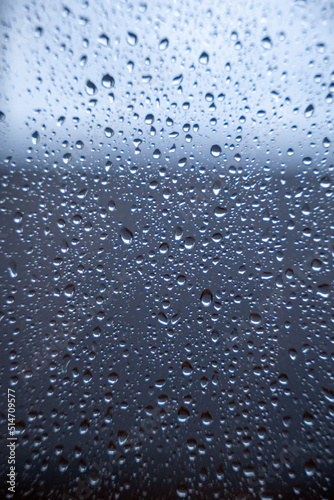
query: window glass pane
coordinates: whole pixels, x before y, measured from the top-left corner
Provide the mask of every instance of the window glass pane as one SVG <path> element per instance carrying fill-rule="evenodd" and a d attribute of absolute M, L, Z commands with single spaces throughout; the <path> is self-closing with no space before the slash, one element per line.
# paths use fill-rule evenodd
<path fill-rule="evenodd" d="M 3 444 L 15 436 L 15 492 L 17 498 L 88 499 L 328 499 L 333 498 L 333 357 L 333 96 L 334 90 L 333 3 L 325 0 L 245 1 L 82 1 L 52 2 L 12 0 L 1 4 L 1 92 L 0 119 L 2 287 L 1 323 L 2 399 L 4 408 L 15 390 L 15 435 L 10 435 L 11 411 L 2 413 Z M 1 460 L 3 475 L 10 474 L 10 447 Z M 3 498 L 10 498 L 10 483 L 2 482 Z"/>

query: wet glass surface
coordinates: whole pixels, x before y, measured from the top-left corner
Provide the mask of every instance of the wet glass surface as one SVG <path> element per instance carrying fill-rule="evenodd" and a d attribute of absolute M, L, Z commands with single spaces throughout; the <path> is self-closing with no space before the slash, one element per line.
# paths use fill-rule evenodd
<path fill-rule="evenodd" d="M 1 372 L 2 498 L 12 498 L 5 480 L 8 468 L 7 388 L 15 389 L 16 498 L 83 499 L 284 499 L 329 500 L 334 497 L 333 471 L 334 361 L 333 260 L 333 181 L 334 5 L 328 1 L 189 2 L 21 2 L 1 3 L 2 54 L 0 123 L 1 197 Z"/>

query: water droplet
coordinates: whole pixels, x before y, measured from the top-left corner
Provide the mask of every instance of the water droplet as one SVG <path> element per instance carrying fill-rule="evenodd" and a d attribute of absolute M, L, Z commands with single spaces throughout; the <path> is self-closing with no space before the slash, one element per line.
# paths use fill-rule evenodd
<path fill-rule="evenodd" d="M 32 141 L 34 145 L 38 144 L 39 140 L 40 142 L 40 137 L 38 132 L 36 130 L 32 135 Z"/>
<path fill-rule="evenodd" d="M 149 114 L 147 115 L 146 115 L 145 119 L 145 123 L 151 125 L 152 125 L 154 121 L 154 117 L 153 114 Z"/>
<path fill-rule="evenodd" d="M 18 224 L 22 222 L 23 218 L 23 214 L 21 212 L 17 211 L 14 215 L 14 222 Z"/>
<path fill-rule="evenodd" d="M 221 191 L 221 185 L 219 181 L 215 181 L 212 188 L 213 192 L 217 197 Z"/>
<path fill-rule="evenodd" d="M 92 378 L 92 374 L 89 369 L 85 370 L 83 377 L 83 380 L 85 384 L 89 384 L 91 382 Z"/>
<path fill-rule="evenodd" d="M 130 230 L 124 227 L 121 229 L 120 236 L 124 244 L 129 245 L 131 244 L 133 239 L 133 235 Z"/>
<path fill-rule="evenodd" d="M 108 380 L 109 384 L 114 385 L 116 384 L 119 378 L 119 375 L 115 372 L 111 372 L 108 376 Z"/>
<path fill-rule="evenodd" d="M 175 240 L 178 241 L 182 238 L 183 234 L 183 232 L 182 228 L 178 227 L 176 227 L 175 230 Z"/>
<path fill-rule="evenodd" d="M 126 431 L 122 430 L 120 430 L 117 432 L 117 436 L 118 442 L 120 446 L 124 446 L 126 443 L 129 437 L 129 435 Z"/>
<path fill-rule="evenodd" d="M 204 65 L 207 65 L 209 61 L 209 57 L 207 53 L 206 52 L 202 52 L 202 53 L 199 58 L 199 62 Z"/>
<path fill-rule="evenodd" d="M 177 488 L 176 492 L 178 497 L 181 498 L 186 498 L 188 493 L 188 489 L 186 485 L 187 484 L 181 483 Z"/>
<path fill-rule="evenodd" d="M 325 189 L 327 189 L 331 187 L 331 181 L 330 177 L 325 176 L 321 178 L 320 182 L 320 186 Z"/>
<path fill-rule="evenodd" d="M 267 50 L 270 50 L 272 47 L 272 42 L 270 38 L 270 37 L 267 36 L 263 38 L 261 42 L 263 48 Z"/>
<path fill-rule="evenodd" d="M 96 94 L 97 92 L 97 88 L 94 84 L 94 83 L 89 80 L 87 80 L 86 85 L 86 90 L 87 94 L 91 96 Z"/>
<path fill-rule="evenodd" d="M 208 289 L 206 289 L 202 292 L 201 297 L 201 302 L 204 307 L 207 307 L 211 305 L 212 301 L 212 294 L 210 290 Z"/>
<path fill-rule="evenodd" d="M 112 200 L 110 200 L 108 204 L 108 210 L 112 212 L 116 209 L 116 206 L 114 201 Z"/>
<path fill-rule="evenodd" d="M 314 259 L 311 264 L 312 269 L 315 271 L 320 271 L 322 267 L 322 262 L 318 259 Z"/>
<path fill-rule="evenodd" d="M 318 285 L 317 292 L 317 294 L 323 297 L 324 298 L 328 298 L 330 294 L 330 285 L 323 283 L 325 284 L 322 284 Z"/>
<path fill-rule="evenodd" d="M 305 462 L 304 467 L 306 475 L 310 477 L 314 475 L 316 471 L 316 466 L 313 460 L 311 459 L 310 459 Z"/>
<path fill-rule="evenodd" d="M 195 240 L 194 238 L 189 236 L 190 237 L 186 237 L 184 243 L 186 249 L 189 250 L 193 248 L 195 244 Z"/>
<path fill-rule="evenodd" d="M 162 51 L 166 50 L 168 48 L 169 42 L 167 38 L 165 38 L 161 40 L 159 44 L 159 49 Z"/>
<path fill-rule="evenodd" d="M 137 44 L 137 35 L 131 32 L 128 32 L 127 35 L 127 41 L 129 45 L 134 46 Z"/>
<path fill-rule="evenodd" d="M 109 44 L 109 37 L 107 35 L 103 34 L 101 34 L 98 38 L 98 43 L 104 46 L 108 46 Z"/>
<path fill-rule="evenodd" d="M 7 267 L 9 274 L 11 278 L 16 278 L 17 276 L 17 265 L 15 261 L 13 260 L 12 260 L 8 263 L 8 267 Z"/>
<path fill-rule="evenodd" d="M 326 136 L 323 140 L 323 145 L 325 148 L 329 148 L 331 143 L 331 142 Z"/>
<path fill-rule="evenodd" d="M 251 313 L 249 317 L 250 323 L 254 325 L 260 325 L 262 320 L 260 314 L 256 313 Z"/>
<path fill-rule="evenodd" d="M 59 460 L 59 471 L 62 472 L 66 472 L 67 468 L 68 470 L 69 463 L 62 455 Z"/>
<path fill-rule="evenodd" d="M 314 424 L 314 418 L 309 412 L 305 411 L 303 416 L 303 420 L 305 424 L 309 426 L 313 426 Z"/>
<path fill-rule="evenodd" d="M 310 104 L 305 110 L 304 114 L 306 118 L 308 118 L 312 117 L 312 116 L 314 112 L 314 108 L 312 104 Z"/>
<path fill-rule="evenodd" d="M 103 87 L 110 89 L 110 88 L 114 87 L 115 82 L 113 77 L 108 74 L 105 74 L 102 79 L 102 83 Z"/>
<path fill-rule="evenodd" d="M 164 243 L 160 245 L 159 250 L 160 253 L 163 254 L 167 253 L 169 249 L 169 247 L 167 243 Z"/>
<path fill-rule="evenodd" d="M 211 148 L 211 154 L 213 157 L 217 157 L 221 156 L 222 153 L 221 148 L 219 145 L 213 145 Z"/>
<path fill-rule="evenodd" d="M 174 78 L 172 82 L 173 85 L 180 85 L 178 84 L 182 83 L 183 77 L 183 75 L 181 74 L 175 77 Z"/>
<path fill-rule="evenodd" d="M 208 426 L 213 423 L 213 419 L 210 413 L 207 411 L 208 412 L 203 412 L 201 416 L 202 421 L 204 425 Z"/>
<path fill-rule="evenodd" d="M 179 422 L 183 423 L 187 421 L 188 420 L 190 415 L 188 410 L 185 407 L 181 406 L 178 412 L 178 417 L 177 417 Z"/>
<path fill-rule="evenodd" d="M 80 434 L 84 434 L 87 433 L 88 430 L 90 425 L 89 426 L 89 421 L 86 419 L 84 419 L 80 424 Z"/>
<path fill-rule="evenodd" d="M 110 127 L 106 127 L 104 131 L 105 132 L 105 136 L 108 138 L 111 138 L 114 134 L 113 128 L 112 130 Z"/>
<path fill-rule="evenodd" d="M 167 317 L 166 316 L 163 312 L 159 312 L 158 317 L 158 321 L 163 325 L 167 325 L 168 323 Z"/>
<path fill-rule="evenodd" d="M 183 365 L 182 366 L 182 372 L 184 376 L 190 376 L 193 370 L 192 366 L 191 365 L 188 361 L 184 361 Z"/>
<path fill-rule="evenodd" d="M 64 290 L 65 297 L 66 296 L 70 298 L 73 297 L 75 290 L 75 288 L 73 284 L 69 284 L 69 286 L 68 284 Z"/>

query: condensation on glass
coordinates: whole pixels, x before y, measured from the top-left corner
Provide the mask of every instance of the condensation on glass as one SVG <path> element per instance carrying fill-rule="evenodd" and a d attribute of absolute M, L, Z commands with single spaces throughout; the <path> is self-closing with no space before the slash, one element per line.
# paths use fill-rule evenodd
<path fill-rule="evenodd" d="M 0 117 L 2 289 L 1 319 L 2 401 L 6 401 L 8 386 L 16 390 L 17 496 L 28 499 L 195 499 L 329 500 L 334 497 L 333 278 L 333 183 L 334 5 L 326 0 L 240 1 L 76 1 L 52 2 L 12 0 L 1 4 L 1 94 Z M 1 472 L 7 474 L 7 454 L 2 455 Z M 7 422 L 5 412 L 1 420 L 5 445 Z M 4 480 L 2 498 L 9 498 Z"/>

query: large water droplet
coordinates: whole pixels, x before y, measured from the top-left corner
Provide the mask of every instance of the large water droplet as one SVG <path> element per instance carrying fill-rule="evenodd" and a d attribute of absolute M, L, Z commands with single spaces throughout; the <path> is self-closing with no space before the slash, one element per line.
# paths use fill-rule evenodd
<path fill-rule="evenodd" d="M 313 115 L 314 111 L 314 107 L 311 103 L 305 110 L 304 114 L 306 118 L 310 118 Z"/>
<path fill-rule="evenodd" d="M 86 83 L 86 90 L 87 94 L 91 96 L 96 94 L 97 92 L 97 88 L 93 82 L 89 80 Z"/>
<path fill-rule="evenodd" d="M 124 227 L 123 227 L 120 232 L 120 236 L 124 244 L 129 245 L 131 244 L 133 239 L 133 235 L 130 230 Z"/>
<path fill-rule="evenodd" d="M 162 51 L 166 50 L 168 48 L 169 42 L 167 38 L 165 38 L 161 40 L 159 44 L 159 49 Z"/>
<path fill-rule="evenodd" d="M 217 157 L 221 156 L 222 153 L 221 148 L 219 145 L 213 145 L 211 148 L 211 154 L 213 157 Z"/>
<path fill-rule="evenodd" d="M 263 48 L 267 50 L 270 50 L 272 47 L 272 42 L 270 38 L 270 37 L 267 36 L 263 38 L 261 42 Z"/>
<path fill-rule="evenodd" d="M 212 294 L 210 290 L 208 289 L 206 289 L 202 292 L 201 297 L 201 302 L 204 307 L 209 307 L 212 301 Z"/>
<path fill-rule="evenodd" d="M 210 413 L 207 411 L 208 412 L 203 412 L 201 416 L 202 421 L 204 425 L 208 426 L 208 425 L 212 424 L 213 420 L 213 419 Z"/>
<path fill-rule="evenodd" d="M 108 88 L 114 87 L 115 82 L 113 77 L 108 74 L 107 74 L 103 76 L 102 80 L 102 84 L 104 87 L 110 89 Z"/>
<path fill-rule="evenodd" d="M 127 35 L 127 41 L 129 45 L 133 46 L 137 44 L 137 35 L 131 32 L 128 32 Z"/>
<path fill-rule="evenodd" d="M 209 57 L 207 53 L 206 52 L 202 52 L 202 53 L 199 58 L 199 62 L 204 65 L 207 65 L 209 60 Z"/>

